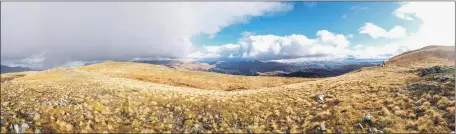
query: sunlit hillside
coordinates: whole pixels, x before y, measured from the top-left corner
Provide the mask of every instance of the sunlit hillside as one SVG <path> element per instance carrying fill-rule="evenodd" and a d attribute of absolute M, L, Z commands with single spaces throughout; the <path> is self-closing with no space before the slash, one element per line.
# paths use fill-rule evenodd
<path fill-rule="evenodd" d="M 316 79 L 302 78 L 292 78 L 270 77 L 241 76 L 229 75 L 208 72 L 190 71 L 183 69 L 175 69 L 162 66 L 142 63 L 124 62 L 116 62 L 108 61 L 103 63 L 77 68 L 76 70 L 86 71 L 97 74 L 100 74 L 112 77 L 124 78 L 148 82 L 183 87 L 188 87 L 213 90 L 230 90 L 253 89 L 257 89 L 265 87 L 273 87 L 282 85 L 314 80 Z"/>
<path fill-rule="evenodd" d="M 367 67 L 336 77 L 314 79 L 248 76 L 237 76 L 205 72 L 195 72 L 139 63 L 119 62 L 109 62 L 74 68 L 56 68 L 44 71 L 1 74 L 1 132 L 149 132 L 203 132 L 237 132 L 241 133 L 278 132 L 334 133 L 339 132 L 348 133 L 363 132 L 388 133 L 437 132 L 448 133 L 455 129 L 455 104 L 454 47 L 433 46 L 410 52 L 391 58 L 385 66 Z"/>

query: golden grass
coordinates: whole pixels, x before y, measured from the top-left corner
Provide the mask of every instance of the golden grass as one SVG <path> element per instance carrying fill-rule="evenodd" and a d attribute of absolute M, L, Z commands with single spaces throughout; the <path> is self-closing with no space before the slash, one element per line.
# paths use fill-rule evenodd
<path fill-rule="evenodd" d="M 417 50 L 404 53 L 394 57 L 390 59 L 386 62 L 386 65 L 391 66 L 411 67 L 412 68 L 426 67 L 434 65 L 455 65 L 456 58 L 455 47 L 453 46 L 428 46 Z"/>
<path fill-rule="evenodd" d="M 165 67 L 141 64 L 110 62 L 78 68 L 55 69 L 30 74 L 7 81 L 1 85 L 1 132 L 13 132 L 7 129 L 12 125 L 26 123 L 30 126 L 25 132 L 99 132 L 116 132 L 120 133 L 131 132 L 137 133 L 168 132 L 201 132 L 205 133 L 216 132 L 246 133 L 250 132 L 300 132 L 311 133 L 315 132 L 317 126 L 324 124 L 330 134 L 339 131 L 346 133 L 366 133 L 369 128 L 375 128 L 388 133 L 402 133 L 435 132 L 449 133 L 454 127 L 455 98 L 449 99 L 437 92 L 414 92 L 405 88 L 407 84 L 423 80 L 415 73 L 409 72 L 410 67 L 393 66 L 364 68 L 341 76 L 328 78 L 311 80 L 307 79 L 303 82 L 275 87 L 263 88 L 266 84 L 257 81 L 272 80 L 267 77 L 244 77 L 210 73 L 173 70 Z M 228 86 L 237 80 L 245 80 L 260 85 L 249 86 L 247 82 L 243 87 L 247 88 L 252 87 L 261 89 L 226 91 Z M 170 86 L 178 82 L 157 84 L 152 81 L 135 79 L 148 77 L 167 79 L 172 82 L 181 80 L 188 85 L 182 86 Z M 325 101 L 321 104 L 314 99 L 316 94 L 325 94 Z M 363 122 L 364 115 L 371 115 L 373 124 Z M 360 122 L 364 127 L 363 131 L 354 126 Z M 58 79 L 54 79 L 53 74 L 59 74 Z M 1 77 L 12 77 L 13 73 Z M 51 79 L 45 79 L 45 75 L 50 75 Z M 455 96 L 453 91 L 449 96 Z"/>
<path fill-rule="evenodd" d="M 314 80 L 316 78 L 293 78 L 271 77 L 243 76 L 230 75 L 208 72 L 189 71 L 181 69 L 174 69 L 162 66 L 140 63 L 125 63 L 109 61 L 104 63 L 81 67 L 79 69 L 96 73 L 99 73 L 113 77 L 117 77 L 156 83 L 184 87 L 188 87 L 215 90 L 228 90 L 257 89 L 267 87 L 271 87 Z"/>

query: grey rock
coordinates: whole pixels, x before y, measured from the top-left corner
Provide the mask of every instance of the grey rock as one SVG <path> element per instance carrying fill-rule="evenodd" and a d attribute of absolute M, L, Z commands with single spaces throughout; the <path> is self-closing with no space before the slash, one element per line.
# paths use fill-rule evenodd
<path fill-rule="evenodd" d="M 321 124 L 320 125 L 316 127 L 316 133 L 322 133 L 326 131 L 326 127 L 323 123 Z"/>
<path fill-rule="evenodd" d="M 364 129 L 361 123 L 357 123 L 355 126 L 360 129 L 363 130 Z"/>
<path fill-rule="evenodd" d="M 14 124 L 14 131 L 17 133 L 21 133 L 21 129 L 19 125 L 18 124 Z"/>
<path fill-rule="evenodd" d="M 315 97 L 316 100 L 320 103 L 324 103 L 324 97 L 326 97 L 322 94 L 317 94 Z"/>
<path fill-rule="evenodd" d="M 373 133 L 374 132 L 378 132 L 380 130 L 375 129 L 377 128 L 372 128 Z"/>
<path fill-rule="evenodd" d="M 320 124 L 319 128 L 321 129 L 319 130 L 326 131 L 326 127 L 325 124 Z"/>
<path fill-rule="evenodd" d="M 36 128 L 38 129 L 35 129 L 34 133 L 42 133 L 40 129 Z"/>
<path fill-rule="evenodd" d="M 369 127 L 367 134 L 374 134 L 374 131 L 370 128 Z"/>
<path fill-rule="evenodd" d="M 28 127 L 30 126 L 26 123 L 21 123 L 23 124 L 15 124 L 13 125 L 12 123 L 9 127 L 10 131 L 14 131 L 16 133 L 25 133 L 26 129 L 30 128 Z"/>
<path fill-rule="evenodd" d="M 366 115 L 366 117 L 365 115 L 363 119 L 364 121 L 365 122 L 369 124 L 372 124 L 372 117 L 370 115 Z"/>
<path fill-rule="evenodd" d="M 28 130 L 29 126 L 27 123 L 22 123 L 20 126 L 20 130 L 19 128 L 20 133 L 25 133 L 26 131 L 27 128 Z"/>
<path fill-rule="evenodd" d="M 343 131 L 339 130 L 335 133 L 338 134 L 343 134 Z"/>

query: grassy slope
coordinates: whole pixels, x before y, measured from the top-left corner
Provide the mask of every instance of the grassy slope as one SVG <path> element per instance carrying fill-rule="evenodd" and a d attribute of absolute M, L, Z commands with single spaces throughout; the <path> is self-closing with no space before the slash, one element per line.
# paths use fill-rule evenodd
<path fill-rule="evenodd" d="M 437 65 L 441 64 L 446 65 L 454 65 L 456 60 L 455 53 L 455 47 L 453 46 L 428 46 L 421 49 L 416 50 L 404 53 L 394 57 L 390 59 L 386 62 L 386 65 L 391 66 L 399 66 L 412 68 L 427 67 L 433 65 Z"/>
<path fill-rule="evenodd" d="M 99 73 L 113 77 L 125 78 L 149 82 L 184 87 L 190 87 L 203 89 L 220 90 L 229 90 L 252 89 L 257 89 L 265 87 L 271 87 L 313 80 L 316 79 L 296 78 L 263 77 L 247 76 L 240 76 L 230 75 L 208 72 L 202 72 L 173 69 L 162 66 L 139 63 L 132 63 L 110 62 L 112 61 L 99 64 L 81 67 L 79 69 L 96 73 Z"/>
<path fill-rule="evenodd" d="M 117 63 L 113 62 L 79 68 L 62 68 L 30 74 L 23 76 L 10 76 L 15 74 L 2 74 L 2 78 L 17 77 L 1 85 L 1 119 L 7 124 L 2 124 L 2 132 L 7 129 L 7 125 L 28 122 L 31 128 L 26 131 L 32 131 L 37 128 L 44 132 L 172 132 L 192 131 L 213 132 L 245 132 L 249 130 L 255 132 L 314 132 L 316 125 L 324 123 L 329 132 L 335 132 L 339 130 L 346 132 L 367 132 L 367 124 L 363 123 L 365 130 L 355 129 L 354 124 L 360 122 L 365 114 L 372 115 L 374 123 L 372 127 L 388 132 L 449 132 L 454 124 L 446 120 L 449 113 L 454 113 L 454 100 L 450 100 L 443 109 L 427 110 L 427 116 L 420 116 L 414 115 L 414 106 L 419 98 L 413 96 L 404 88 L 405 84 L 421 79 L 416 73 L 407 72 L 411 67 L 392 66 L 363 68 L 356 72 L 352 72 L 341 76 L 310 81 L 276 87 L 231 91 L 221 91 L 238 80 L 259 82 L 261 86 L 256 85 L 252 86 L 247 83 L 242 85 L 247 88 L 255 88 L 264 87 L 263 81 L 272 79 L 264 77 L 247 77 L 218 74 L 198 72 L 181 72 L 177 73 L 157 66 L 153 69 L 141 68 L 142 64 L 132 65 L 128 63 Z M 167 79 L 172 82 L 177 75 L 180 80 L 191 84 L 177 87 L 151 83 L 157 81 L 147 80 L 137 78 L 152 77 Z M 313 99 L 316 93 L 323 93 L 332 97 L 326 99 L 325 104 L 319 104 Z M 445 64 L 434 62 L 425 66 Z M 217 90 L 204 90 L 204 86 L 208 88 Z M 146 76 L 136 76 L 145 72 Z M 117 64 L 128 64 L 125 66 L 117 66 Z M 165 84 L 176 85 L 171 83 L 162 82 Z M 226 85 L 210 85 L 223 83 Z M 149 72 L 156 69 L 154 73 Z M 203 88 L 198 89 L 188 87 Z"/>

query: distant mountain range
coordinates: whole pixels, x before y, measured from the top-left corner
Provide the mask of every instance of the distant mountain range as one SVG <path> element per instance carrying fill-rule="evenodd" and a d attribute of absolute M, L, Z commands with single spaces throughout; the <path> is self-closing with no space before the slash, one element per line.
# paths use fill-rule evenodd
<path fill-rule="evenodd" d="M 28 71 L 32 71 L 32 69 L 25 67 L 18 66 L 14 67 L 12 67 L 4 65 L 0 65 L 1 66 L 0 69 L 1 71 L 0 72 L 3 73 L 18 72 Z"/>
<path fill-rule="evenodd" d="M 143 60 L 139 61 L 136 61 L 134 62 L 145 63 L 160 65 L 166 66 L 171 68 L 182 69 L 190 70 L 195 71 L 208 71 L 216 66 L 214 65 L 210 65 L 206 63 L 196 62 L 184 60 Z"/>
<path fill-rule="evenodd" d="M 201 71 L 212 72 L 235 75 L 256 76 L 270 76 L 293 77 L 328 77 L 341 75 L 360 68 L 368 66 L 374 66 L 382 63 L 384 60 L 374 60 L 352 59 L 347 59 L 335 61 L 308 61 L 286 62 L 270 61 L 248 60 L 217 61 L 217 60 L 208 61 L 200 60 L 202 61 L 180 60 L 164 59 L 166 60 L 145 60 L 133 61 L 135 62 L 153 64 L 166 66 L 171 68 L 195 71 Z M 32 69 L 25 67 L 11 67 L 3 65 L 1 67 L 1 73 L 19 72 L 26 71 L 31 71 Z M 97 62 L 84 64 L 87 65 L 96 64 Z"/>
<path fill-rule="evenodd" d="M 346 59 L 348 60 L 336 61 L 317 61 L 295 62 L 285 62 L 267 61 L 251 60 L 219 61 L 194 61 L 172 60 L 152 60 L 134 61 L 137 62 L 161 65 L 167 66 L 173 68 L 178 68 L 190 70 L 195 71 L 202 71 L 213 72 L 236 75 L 257 76 L 257 75 L 266 76 L 298 77 L 328 77 L 340 75 L 358 69 L 362 67 L 370 66 L 374 66 L 382 63 L 384 60 L 368 60 Z"/>

